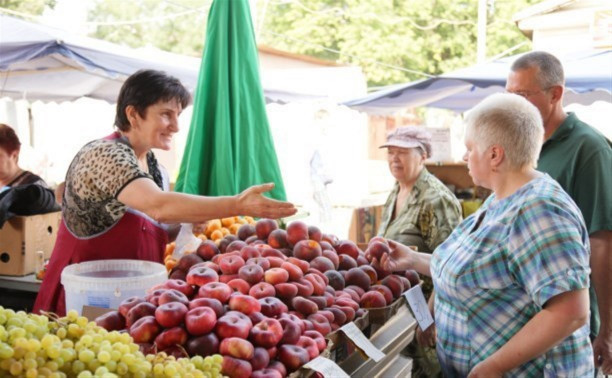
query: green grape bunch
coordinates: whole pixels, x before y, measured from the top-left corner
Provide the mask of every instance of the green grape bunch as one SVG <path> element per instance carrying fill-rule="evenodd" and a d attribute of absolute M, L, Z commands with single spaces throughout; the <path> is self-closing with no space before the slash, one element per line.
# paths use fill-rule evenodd
<path fill-rule="evenodd" d="M 0 305 L 0 376 L 33 378 L 40 377 L 74 377 L 78 378 L 99 377 L 107 378 L 116 377 L 154 378 L 161 377 L 221 377 L 222 356 L 214 355 L 205 357 L 177 358 L 164 352 L 144 355 L 127 332 L 108 331 L 74 311 L 69 311 L 65 317 L 58 317 L 53 314 L 38 315 L 4 308 Z"/>

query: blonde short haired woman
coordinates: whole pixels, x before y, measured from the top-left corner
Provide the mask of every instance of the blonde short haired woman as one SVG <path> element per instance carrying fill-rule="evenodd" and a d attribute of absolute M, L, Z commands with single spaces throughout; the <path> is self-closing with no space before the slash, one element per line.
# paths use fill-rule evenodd
<path fill-rule="evenodd" d="M 573 201 L 550 176 L 535 170 L 543 136 L 542 119 L 536 108 L 523 98 L 512 94 L 496 94 L 485 99 L 467 115 L 466 159 L 474 183 L 494 191 L 478 211 L 463 221 L 432 255 L 415 252 L 397 243 L 392 243 L 392 253 L 381 260 L 381 265 L 388 270 L 414 269 L 433 278 L 435 290 L 435 319 L 437 331 L 437 352 L 445 376 L 500 377 L 506 374 L 510 376 L 593 376 L 593 363 L 588 324 L 589 308 L 589 249 L 588 234 L 579 210 Z"/>

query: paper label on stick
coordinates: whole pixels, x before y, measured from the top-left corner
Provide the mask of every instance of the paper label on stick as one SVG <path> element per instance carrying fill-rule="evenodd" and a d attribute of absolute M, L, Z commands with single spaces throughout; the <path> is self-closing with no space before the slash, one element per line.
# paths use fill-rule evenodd
<path fill-rule="evenodd" d="M 351 378 L 348 374 L 334 362 L 329 359 L 320 356 L 303 365 L 310 369 L 321 373 L 324 377 L 329 378 Z"/>
<path fill-rule="evenodd" d="M 427 303 L 421 289 L 421 285 L 417 285 L 403 293 L 406 300 L 416 319 L 421 330 L 426 330 L 434 321 L 429 310 Z"/>
<path fill-rule="evenodd" d="M 371 343 L 371 342 L 353 322 L 348 323 L 340 328 L 349 339 L 360 349 L 369 357 L 373 359 L 376 362 L 378 362 L 384 358 L 385 354 L 381 352 L 378 348 Z"/>

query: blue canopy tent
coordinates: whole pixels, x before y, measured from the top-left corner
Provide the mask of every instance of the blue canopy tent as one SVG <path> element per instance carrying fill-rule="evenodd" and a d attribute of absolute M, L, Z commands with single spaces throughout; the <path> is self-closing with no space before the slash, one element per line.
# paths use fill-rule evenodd
<path fill-rule="evenodd" d="M 511 64 L 521 55 L 516 55 L 462 69 L 421 81 L 392 85 L 364 97 L 345 102 L 344 105 L 372 114 L 389 114 L 410 107 L 424 106 L 448 109 L 459 112 L 469 109 L 490 94 L 504 91 L 505 83 Z M 612 102 L 612 49 L 606 50 L 580 52 L 562 57 L 566 78 L 566 93 L 564 97 L 565 104 L 576 103 L 588 105 L 598 100 Z"/>

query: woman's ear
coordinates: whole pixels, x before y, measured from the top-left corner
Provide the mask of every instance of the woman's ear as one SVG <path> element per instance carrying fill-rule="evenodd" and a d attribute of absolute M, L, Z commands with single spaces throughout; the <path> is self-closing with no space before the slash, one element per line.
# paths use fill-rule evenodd
<path fill-rule="evenodd" d="M 493 168 L 497 168 L 502 164 L 504 160 L 505 154 L 503 147 L 499 145 L 492 145 L 489 152 L 489 156 L 491 161 L 491 165 Z"/>
<path fill-rule="evenodd" d="M 128 122 L 132 125 L 134 125 L 135 124 L 137 120 L 138 112 L 134 106 L 133 105 L 129 105 L 125 108 L 125 112 Z"/>
<path fill-rule="evenodd" d="M 421 152 L 420 155 L 421 159 L 420 163 L 423 164 L 425 164 L 425 162 L 427 159 L 427 153 L 425 152 Z"/>

